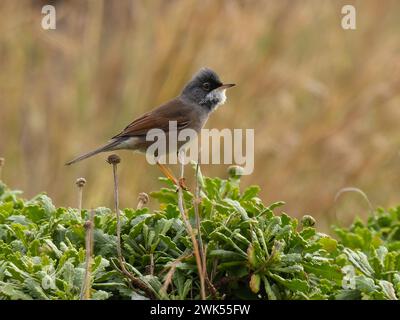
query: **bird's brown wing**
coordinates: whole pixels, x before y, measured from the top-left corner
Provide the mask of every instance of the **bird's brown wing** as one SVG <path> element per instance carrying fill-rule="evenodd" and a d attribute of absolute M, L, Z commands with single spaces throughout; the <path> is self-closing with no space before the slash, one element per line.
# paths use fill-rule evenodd
<path fill-rule="evenodd" d="M 190 122 L 190 114 L 191 108 L 185 104 L 180 99 L 176 98 L 136 119 L 125 128 L 122 132 L 112 138 L 141 136 L 146 135 L 149 130 L 158 128 L 164 131 L 168 131 L 170 121 L 177 121 L 177 128 L 180 130 L 188 126 Z"/>

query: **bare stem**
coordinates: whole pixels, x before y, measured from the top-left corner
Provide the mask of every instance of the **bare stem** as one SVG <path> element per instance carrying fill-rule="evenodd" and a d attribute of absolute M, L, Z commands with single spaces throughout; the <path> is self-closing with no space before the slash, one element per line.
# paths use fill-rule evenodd
<path fill-rule="evenodd" d="M 173 276 L 175 272 L 177 266 L 181 261 L 189 256 L 189 254 L 187 253 L 183 253 L 183 254 L 170 264 L 170 269 L 165 277 L 165 280 L 162 288 L 161 291 L 163 294 L 167 295 L 167 292 L 168 288 L 172 281 Z"/>
<path fill-rule="evenodd" d="M 78 206 L 79 212 L 82 212 L 83 194 L 83 189 L 86 183 L 86 180 L 83 178 L 79 178 L 76 180 L 76 184 L 78 188 Z"/>
<path fill-rule="evenodd" d="M 150 255 L 150 275 L 154 275 L 154 255 L 152 252 Z"/>
<path fill-rule="evenodd" d="M 82 206 L 83 192 L 83 188 L 79 187 L 81 188 L 78 188 L 78 206 L 79 212 L 82 212 Z"/>
<path fill-rule="evenodd" d="M 80 296 L 80 300 L 90 300 L 91 282 L 91 270 L 93 250 L 93 239 L 94 217 L 94 210 L 90 211 L 89 219 L 86 221 L 84 226 L 86 231 L 85 240 L 86 257 L 85 260 L 85 274 L 84 279 L 81 290 Z"/>
<path fill-rule="evenodd" d="M 201 201 L 200 194 L 200 189 L 201 187 L 198 180 L 199 178 L 199 163 L 198 161 L 196 165 L 195 178 L 195 189 L 194 208 L 195 216 L 198 239 L 198 241 L 200 249 L 201 260 L 203 261 L 203 266 L 205 259 L 204 255 L 203 244 L 201 234 L 200 216 L 199 211 L 199 205 Z M 202 271 L 206 273 L 206 270 Z"/>
<path fill-rule="evenodd" d="M 115 209 L 117 224 L 116 232 L 117 234 L 117 251 L 118 259 L 122 269 L 125 270 L 125 265 L 124 267 L 121 245 L 121 224 L 120 220 L 119 201 L 118 177 L 117 172 L 117 167 L 120 162 L 120 157 L 114 154 L 108 157 L 108 162 L 113 165 L 113 170 L 114 192 L 114 201 Z"/>
<path fill-rule="evenodd" d="M 117 164 L 113 164 L 113 168 L 114 186 L 114 198 L 115 208 L 117 223 L 117 249 L 118 259 L 119 259 L 121 264 L 122 264 L 122 260 L 121 237 L 121 224 L 120 220 L 119 201 L 118 178 L 117 171 Z"/>
<path fill-rule="evenodd" d="M 201 299 L 204 300 L 206 299 L 205 288 L 205 282 L 202 264 L 202 261 L 197 240 L 191 225 L 187 217 L 184 206 L 183 197 L 183 189 L 180 182 L 179 184 L 178 193 L 178 207 L 182 218 L 185 224 L 188 234 L 190 235 L 193 246 L 194 253 L 196 260 L 200 282 L 200 291 Z M 180 179 L 183 180 L 184 178 L 184 168 L 183 153 L 180 151 L 179 156 L 181 166 Z"/>
<path fill-rule="evenodd" d="M 117 223 L 117 250 L 118 260 L 120 265 L 121 271 L 131 282 L 134 286 L 142 290 L 151 298 L 155 297 L 154 293 L 144 282 L 137 278 L 127 270 L 124 263 L 124 259 L 122 254 L 121 241 L 121 225 L 120 221 L 119 200 L 118 184 L 117 165 L 121 162 L 120 158 L 115 154 L 113 154 L 108 157 L 107 162 L 113 165 L 114 190 L 114 200 L 115 208 Z"/>
<path fill-rule="evenodd" d="M 200 154 L 199 152 L 198 160 L 196 165 L 195 176 L 195 187 L 194 208 L 195 216 L 198 239 L 200 255 L 202 263 L 202 270 L 205 281 L 209 290 L 214 298 L 217 296 L 217 292 L 211 281 L 208 276 L 207 269 L 206 253 L 207 249 L 203 244 L 201 233 L 201 221 L 200 217 L 199 206 L 201 202 L 201 197 L 200 195 L 201 191 L 200 176 L 199 178 L 200 170 Z"/>

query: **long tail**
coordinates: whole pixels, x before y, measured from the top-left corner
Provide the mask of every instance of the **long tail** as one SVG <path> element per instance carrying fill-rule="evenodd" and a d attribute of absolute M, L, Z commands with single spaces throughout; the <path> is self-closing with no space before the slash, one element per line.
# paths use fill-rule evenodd
<path fill-rule="evenodd" d="M 122 142 L 120 139 L 116 139 L 109 142 L 109 143 L 99 148 L 87 153 L 80 156 L 66 163 L 66 165 L 70 165 L 75 163 L 93 156 L 97 154 L 102 152 L 115 150 L 115 148 Z"/>

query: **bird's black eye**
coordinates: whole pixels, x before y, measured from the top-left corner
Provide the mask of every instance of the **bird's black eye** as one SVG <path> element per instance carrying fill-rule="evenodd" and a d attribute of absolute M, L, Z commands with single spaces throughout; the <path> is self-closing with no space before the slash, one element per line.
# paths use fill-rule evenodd
<path fill-rule="evenodd" d="M 207 91 L 211 90 L 210 89 L 210 83 L 209 82 L 205 82 L 204 84 L 203 82 L 203 88 Z"/>

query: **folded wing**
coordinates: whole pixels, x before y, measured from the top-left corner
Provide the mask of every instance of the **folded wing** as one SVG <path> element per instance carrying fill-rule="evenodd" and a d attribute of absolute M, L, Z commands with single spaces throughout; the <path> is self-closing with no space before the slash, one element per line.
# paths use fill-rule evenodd
<path fill-rule="evenodd" d="M 184 129 L 186 127 L 190 124 L 190 111 L 186 105 L 178 99 L 173 99 L 165 104 L 145 114 L 131 123 L 120 133 L 112 138 L 113 139 L 125 137 L 129 137 L 142 136 L 146 135 L 149 130 L 154 129 L 160 129 L 164 131 L 168 131 L 170 121 L 177 121 L 177 126 L 178 130 Z"/>

